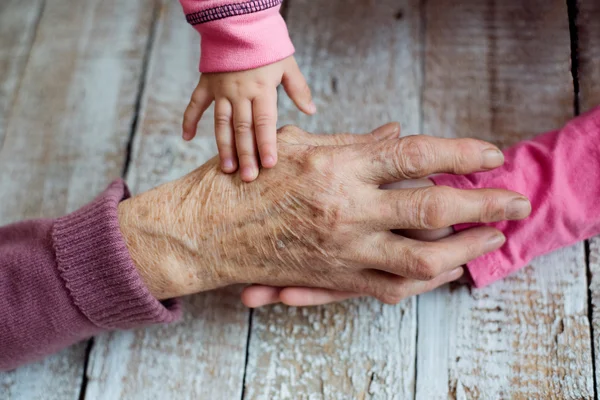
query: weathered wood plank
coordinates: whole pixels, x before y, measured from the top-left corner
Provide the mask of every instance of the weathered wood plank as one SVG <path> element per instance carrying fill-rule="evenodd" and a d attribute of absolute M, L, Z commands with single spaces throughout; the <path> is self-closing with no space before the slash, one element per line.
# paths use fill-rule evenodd
<path fill-rule="evenodd" d="M 577 64 L 580 90 L 579 99 L 581 112 L 584 112 L 600 104 L 600 2 L 592 0 L 579 0 L 578 5 L 577 23 L 578 43 Z M 596 393 L 600 392 L 600 265 L 600 237 L 596 237 L 590 240 L 590 255 L 589 259 L 590 277 L 590 287 L 594 356 Z"/>
<path fill-rule="evenodd" d="M 118 177 L 123 166 L 142 62 L 144 43 L 150 23 L 150 14 L 143 0 L 53 0 L 46 4 L 24 74 L 7 125 L 6 135 L 0 158 L 0 224 L 25 218 L 58 216 L 76 208 L 91 200 L 113 178 Z M 85 343 L 81 343 L 41 362 L 0 375 L 1 397 L 13 399 L 77 399 L 80 390 L 85 352 Z M 28 20 L 32 11 L 22 7 L 22 19 Z"/>
<path fill-rule="evenodd" d="M 579 87 L 580 91 L 579 96 L 581 112 L 585 112 L 591 108 L 600 105 L 600 2 L 593 0 L 577 0 L 578 9 L 576 22 L 577 24 L 578 41 L 577 46 L 577 64 L 579 80 Z"/>
<path fill-rule="evenodd" d="M 1 149 L 6 129 L 6 125 L 24 70 L 31 48 L 43 6 L 43 0 L 6 0 L 0 3 L 0 149 Z"/>
<path fill-rule="evenodd" d="M 421 77 L 419 1 L 409 0 L 385 0 L 369 2 L 363 0 L 319 2 L 318 7 L 313 0 L 293 0 L 287 11 L 288 25 L 297 50 L 297 58 L 312 88 L 319 111 L 315 117 L 302 117 L 288 99 L 281 102 L 280 119 L 287 123 L 292 122 L 314 132 L 332 132 L 341 131 L 366 132 L 386 122 L 398 119 L 403 125 L 405 133 L 418 133 L 420 122 L 420 89 Z M 247 373 L 245 397 L 251 399 L 321 399 L 410 398 L 414 397 L 416 329 L 416 299 L 410 299 L 395 307 L 364 299 L 322 307 L 299 309 L 277 306 L 255 310 L 253 317 Z"/>
<path fill-rule="evenodd" d="M 194 296 L 184 300 L 185 311 L 183 321 L 176 324 L 126 332 L 117 332 L 97 337 L 90 356 L 86 399 L 174 399 L 183 397 L 197 399 L 241 399 L 249 317 L 249 312 L 239 301 L 239 289 L 230 289 L 221 291 Z M 199 137 L 190 143 L 185 143 L 181 138 L 181 119 L 190 95 L 198 80 L 199 39 L 197 33 L 187 25 L 178 1 L 163 0 L 150 62 L 142 108 L 141 123 L 135 138 L 134 155 L 128 179 L 133 192 L 141 192 L 164 182 L 177 178 L 194 169 L 216 154 L 216 147 L 211 113 L 207 113 L 201 124 Z"/>
<path fill-rule="evenodd" d="M 593 389 L 589 324 L 587 317 L 586 267 L 583 244 L 578 245 L 535 260 L 530 267 L 485 289 L 471 291 L 465 287 L 455 287 L 420 296 L 419 303 L 417 399 L 469 398 L 474 399 L 523 398 L 593 399 Z M 573 87 L 570 72 L 570 46 L 566 2 L 559 0 L 496 1 L 460 0 L 433 0 L 426 3 L 426 39 L 424 109 L 425 132 L 451 137 L 474 136 L 490 140 L 505 146 L 543 131 L 558 128 L 573 115 Z"/>

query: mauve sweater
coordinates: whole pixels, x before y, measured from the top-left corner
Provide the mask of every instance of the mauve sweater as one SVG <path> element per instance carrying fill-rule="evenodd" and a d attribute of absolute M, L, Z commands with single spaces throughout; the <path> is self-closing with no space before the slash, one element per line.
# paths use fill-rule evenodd
<path fill-rule="evenodd" d="M 104 330 L 129 328 L 155 323 L 165 323 L 175 320 L 180 312 L 177 301 L 160 302 L 153 298 L 141 280 L 126 248 L 117 220 L 117 204 L 129 195 L 124 183 L 118 180 L 90 204 L 67 216 L 53 220 L 38 220 L 19 223 L 0 228 L 0 370 L 6 370 L 43 357 Z M 532 216 L 525 220 L 493 224 L 504 232 L 508 239 L 504 247 L 468 264 L 469 271 L 478 286 L 486 285 L 520 268 L 536 256 L 600 233 L 600 107 L 571 122 L 564 128 L 521 143 L 506 152 L 506 164 L 494 171 L 463 176 L 443 175 L 435 178 L 436 183 L 462 188 L 493 187 L 515 190 L 529 196 L 533 206 Z"/>
<path fill-rule="evenodd" d="M 105 330 L 130 328 L 147 324 L 171 322 L 180 314 L 178 302 L 159 302 L 148 292 L 132 262 L 120 231 L 117 216 L 117 204 L 129 195 L 123 180 L 113 182 L 96 200 L 81 209 L 62 218 L 21 222 L 0 228 L 0 370 L 9 370 L 25 363 L 40 359 L 61 349 Z"/>

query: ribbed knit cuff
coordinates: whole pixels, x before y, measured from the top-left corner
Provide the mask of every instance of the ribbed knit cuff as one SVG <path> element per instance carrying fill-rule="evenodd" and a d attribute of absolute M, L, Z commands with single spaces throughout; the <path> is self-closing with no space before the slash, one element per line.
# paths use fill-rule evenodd
<path fill-rule="evenodd" d="M 201 49 L 200 72 L 205 73 L 230 72 L 248 70 L 257 68 L 275 63 L 293 55 L 295 50 L 290 38 L 285 21 L 279 12 L 280 6 L 276 6 L 262 11 L 249 14 L 234 16 L 197 25 L 195 27 L 201 36 Z"/>
<path fill-rule="evenodd" d="M 79 210 L 55 221 L 52 233 L 58 268 L 74 303 L 91 322 L 104 329 L 126 329 L 149 324 L 171 322 L 179 318 L 181 312 L 179 302 L 175 300 L 160 302 L 151 295 L 138 273 L 131 259 L 119 226 L 117 204 L 130 196 L 125 183 L 121 180 L 117 180 L 92 202 Z"/>

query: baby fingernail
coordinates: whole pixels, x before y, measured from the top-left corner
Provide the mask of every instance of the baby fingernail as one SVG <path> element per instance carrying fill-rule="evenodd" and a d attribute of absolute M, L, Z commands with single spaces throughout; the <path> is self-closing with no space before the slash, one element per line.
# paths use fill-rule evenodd
<path fill-rule="evenodd" d="M 498 232 L 488 238 L 487 243 L 486 241 L 485 251 L 488 252 L 498 249 L 500 247 L 505 243 L 506 239 L 504 235 Z"/>
<path fill-rule="evenodd" d="M 264 159 L 264 163 L 263 161 L 264 166 L 268 167 L 272 167 L 275 163 L 275 161 L 273 157 L 271 156 L 266 156 Z"/>
<path fill-rule="evenodd" d="M 511 220 L 520 220 L 526 218 L 531 212 L 531 205 L 528 199 L 523 197 L 519 197 L 514 199 L 507 205 L 506 212 L 506 219 Z"/>
<path fill-rule="evenodd" d="M 481 167 L 484 169 L 489 169 L 496 168 L 500 166 L 504 163 L 504 156 L 502 152 L 496 149 L 488 149 L 482 152 L 482 162 Z"/>
<path fill-rule="evenodd" d="M 256 173 L 255 169 L 251 167 L 244 167 L 241 172 L 242 174 L 242 178 L 247 181 L 250 181 L 255 179 L 257 174 Z"/>
<path fill-rule="evenodd" d="M 308 109 L 310 113 L 315 113 L 317 109 L 316 110 L 316 106 L 314 102 L 311 102 L 310 104 L 309 102 Z"/>
<path fill-rule="evenodd" d="M 223 161 L 223 169 L 230 170 L 233 168 L 233 161 L 231 159 L 227 159 Z"/>

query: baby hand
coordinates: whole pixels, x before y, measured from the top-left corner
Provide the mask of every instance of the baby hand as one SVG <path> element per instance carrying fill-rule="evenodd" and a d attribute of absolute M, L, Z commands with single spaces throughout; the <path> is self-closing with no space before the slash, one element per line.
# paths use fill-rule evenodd
<path fill-rule="evenodd" d="M 240 167 L 241 179 L 247 182 L 253 181 L 258 175 L 259 161 L 264 168 L 273 168 L 277 162 L 276 126 L 277 122 L 277 87 L 282 84 L 287 94 L 300 110 L 307 114 L 314 114 L 316 110 L 309 88 L 294 58 L 289 57 L 281 61 L 259 68 L 245 71 L 220 73 L 206 73 L 201 75 L 200 81 L 193 94 L 184 115 L 183 128 L 183 139 L 190 140 L 195 136 L 198 122 L 211 103 L 215 101 L 215 132 L 222 170 L 227 173 L 233 173 Z"/>

